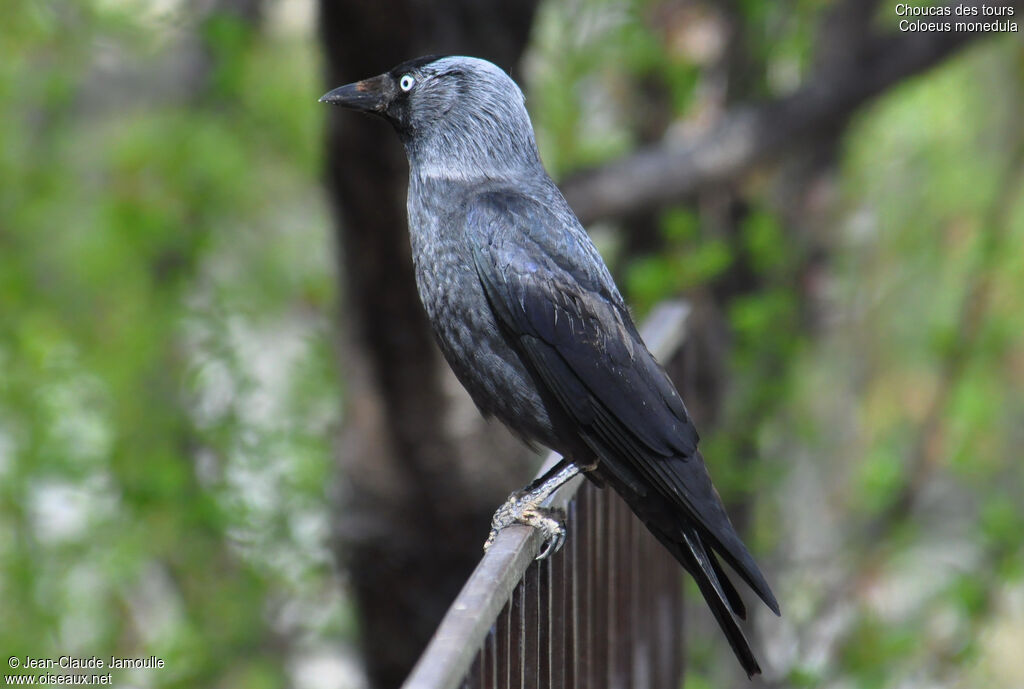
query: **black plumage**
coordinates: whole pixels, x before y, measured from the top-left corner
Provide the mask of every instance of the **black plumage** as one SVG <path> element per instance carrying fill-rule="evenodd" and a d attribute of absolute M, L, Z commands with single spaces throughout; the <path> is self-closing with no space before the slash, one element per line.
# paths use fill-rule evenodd
<path fill-rule="evenodd" d="M 735 618 L 746 618 L 745 606 L 717 559 L 722 557 L 777 615 L 779 607 L 760 570 L 731 525 L 698 450 L 698 435 L 671 380 L 646 348 L 624 302 L 594 246 L 540 162 L 521 92 L 503 71 L 484 61 L 460 56 L 414 60 L 374 79 L 335 89 L 322 100 L 380 114 L 394 123 L 410 160 L 409 221 L 418 288 L 445 357 L 484 414 L 496 416 L 521 436 L 555 449 L 590 478 L 613 487 L 651 531 L 692 576 L 748 675 L 761 671 Z M 537 524 L 552 539 L 562 538 L 549 519 L 536 520 L 537 493 L 515 494 L 496 516 L 496 529 L 511 519 Z"/>

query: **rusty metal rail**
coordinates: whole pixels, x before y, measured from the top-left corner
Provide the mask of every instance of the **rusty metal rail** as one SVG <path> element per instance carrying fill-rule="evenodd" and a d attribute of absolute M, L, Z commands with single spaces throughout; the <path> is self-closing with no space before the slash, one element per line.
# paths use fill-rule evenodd
<path fill-rule="evenodd" d="M 552 496 L 548 505 L 567 510 L 568 543 L 549 560 L 534 562 L 541 545 L 539 532 L 527 526 L 505 528 L 483 557 L 443 619 L 430 643 L 402 689 L 626 689 L 676 689 L 682 679 L 682 570 L 613 491 L 599 489 L 578 477 Z M 656 309 L 641 328 L 645 341 L 659 360 L 667 361 L 683 344 L 688 306 L 670 302 Z M 551 453 L 537 475 L 541 475 L 561 458 Z"/>

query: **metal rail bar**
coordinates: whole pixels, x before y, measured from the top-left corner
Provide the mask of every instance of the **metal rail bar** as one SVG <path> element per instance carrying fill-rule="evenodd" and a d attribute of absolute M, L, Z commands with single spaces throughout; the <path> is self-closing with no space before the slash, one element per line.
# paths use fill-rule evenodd
<path fill-rule="evenodd" d="M 618 497 L 590 486 L 576 497 L 584 478 L 578 477 L 557 491 L 546 504 L 567 510 L 568 540 L 563 552 L 530 568 L 542 544 L 539 532 L 528 526 L 514 525 L 502 531 L 471 574 L 402 689 L 455 689 L 459 687 L 621 687 L 668 686 L 681 675 L 680 653 L 669 651 L 616 643 L 620 638 L 651 640 L 639 627 L 654 628 L 672 638 L 672 624 L 678 629 L 680 599 L 677 567 L 673 560 L 666 576 L 653 572 L 656 582 L 640 576 L 637 563 L 666 556 Z M 640 329 L 646 343 L 659 360 L 668 360 L 683 343 L 689 306 L 670 301 L 657 307 Z M 562 458 L 551 452 L 537 474 L 542 475 Z M 626 602 L 640 600 L 653 617 L 641 620 L 636 607 Z M 612 653 L 614 657 L 596 657 L 598 648 Z M 621 560 L 623 567 L 610 566 Z"/>

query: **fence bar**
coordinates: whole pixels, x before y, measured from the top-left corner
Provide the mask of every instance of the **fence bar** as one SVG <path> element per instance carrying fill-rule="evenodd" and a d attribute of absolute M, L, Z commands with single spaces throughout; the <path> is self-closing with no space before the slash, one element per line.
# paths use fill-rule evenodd
<path fill-rule="evenodd" d="M 517 524 L 503 530 L 471 574 L 402 689 L 511 688 L 532 689 L 542 687 L 586 689 L 667 686 L 681 675 L 681 648 L 651 642 L 660 634 L 677 641 L 681 593 L 678 565 L 673 562 L 653 572 L 639 571 L 640 564 L 670 559 L 616 495 L 589 485 L 579 491 L 583 478 L 578 476 L 551 497 L 546 505 L 567 510 L 568 541 L 564 549 L 549 560 L 530 567 L 542 545 L 539 531 Z M 645 322 L 641 334 L 656 358 L 667 361 L 682 344 L 689 307 L 676 301 L 660 305 Z M 552 452 L 537 473 L 541 476 L 561 459 Z"/>

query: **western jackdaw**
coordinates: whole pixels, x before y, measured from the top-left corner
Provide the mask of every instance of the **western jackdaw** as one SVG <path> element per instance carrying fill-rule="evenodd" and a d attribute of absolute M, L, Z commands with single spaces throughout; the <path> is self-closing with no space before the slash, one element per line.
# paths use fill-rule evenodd
<path fill-rule="evenodd" d="M 407 61 L 384 74 L 332 90 L 320 101 L 382 116 L 396 128 L 409 160 L 408 218 L 418 291 L 444 356 L 483 414 L 495 416 L 524 439 L 551 447 L 566 458 L 545 477 L 513 495 L 495 514 L 489 544 L 500 529 L 516 521 L 540 528 L 547 539 L 541 558 L 558 549 L 565 536 L 561 518 L 540 505 L 557 487 L 581 471 L 600 485 L 610 484 L 651 531 L 692 576 L 748 675 L 761 671 L 734 616 L 745 619 L 745 605 L 717 559 L 722 557 L 777 615 L 780 609 L 765 579 L 729 521 L 697 446 L 697 433 L 671 380 L 647 349 L 599 253 L 541 163 L 522 92 L 505 72 L 485 60 L 460 56 L 430 57 Z"/>

